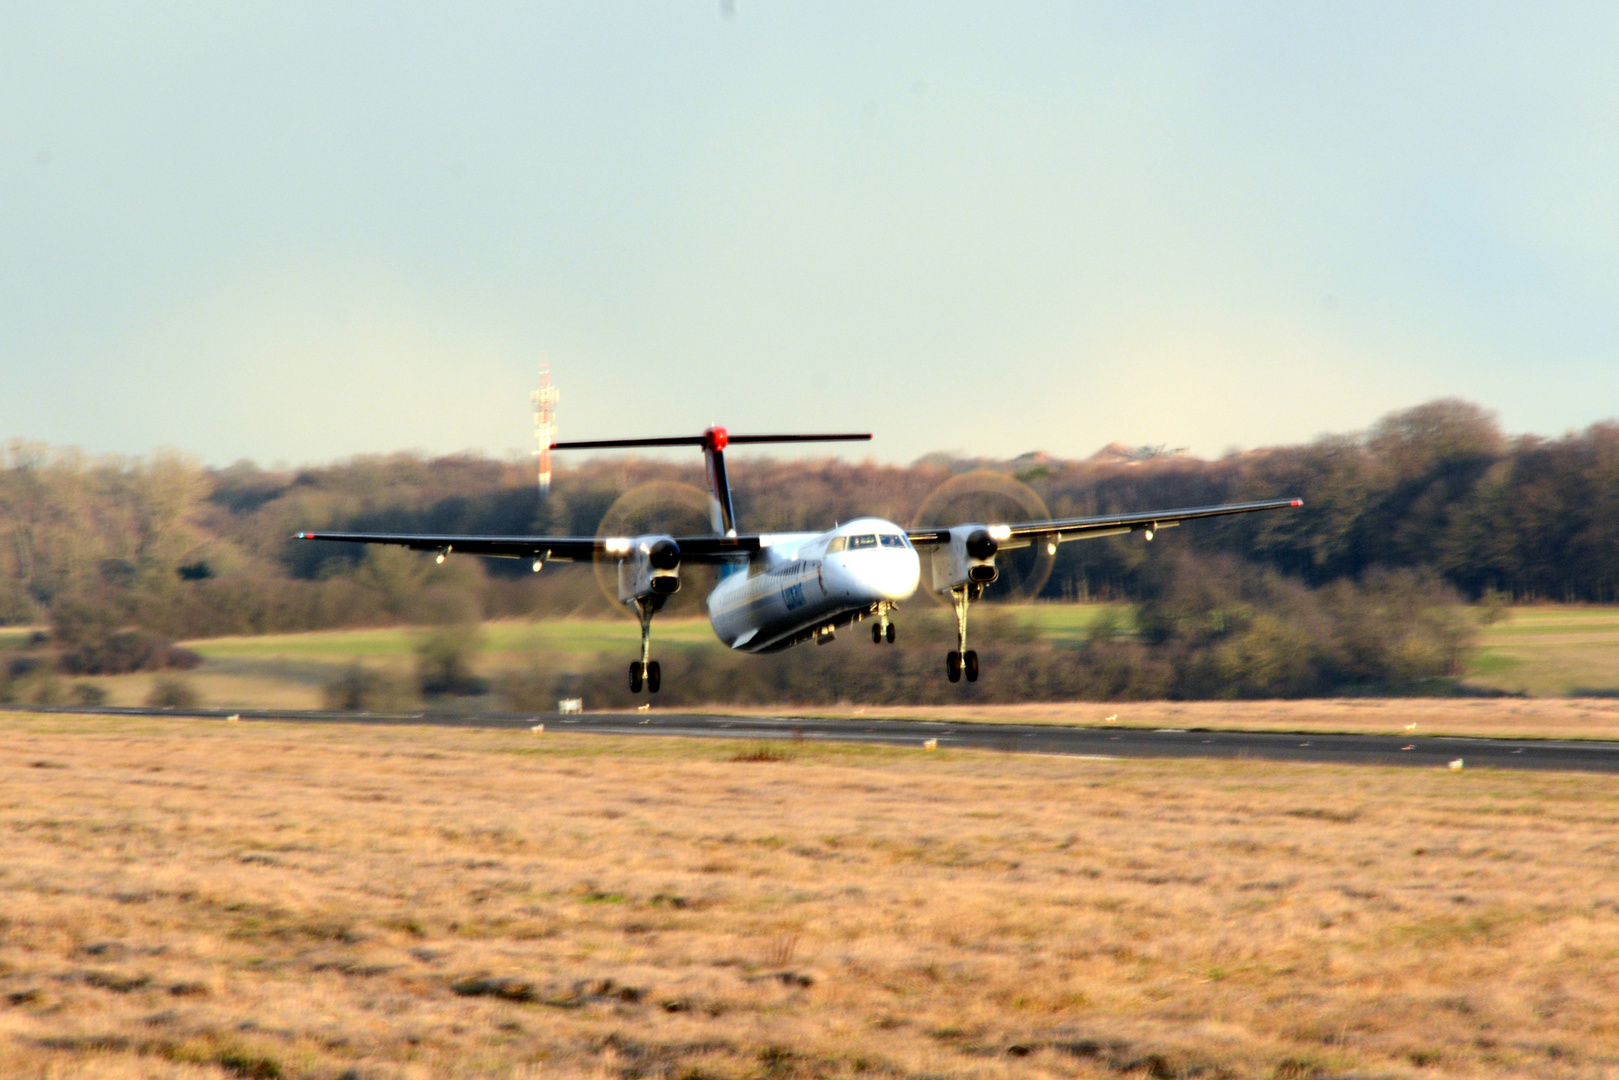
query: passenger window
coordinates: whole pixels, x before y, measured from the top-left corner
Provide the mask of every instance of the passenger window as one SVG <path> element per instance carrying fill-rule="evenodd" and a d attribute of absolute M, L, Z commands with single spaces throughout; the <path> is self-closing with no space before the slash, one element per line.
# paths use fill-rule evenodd
<path fill-rule="evenodd" d="M 848 538 L 848 545 L 849 549 L 868 548 L 877 546 L 877 537 L 872 534 L 866 534 L 864 535 L 852 536 Z"/>
<path fill-rule="evenodd" d="M 827 545 L 825 551 L 826 554 L 836 553 L 845 550 L 847 538 L 841 535 L 830 540 Z"/>
<path fill-rule="evenodd" d="M 903 548 L 907 546 L 905 537 L 898 534 L 880 534 L 879 539 L 882 546 L 889 547 Z"/>

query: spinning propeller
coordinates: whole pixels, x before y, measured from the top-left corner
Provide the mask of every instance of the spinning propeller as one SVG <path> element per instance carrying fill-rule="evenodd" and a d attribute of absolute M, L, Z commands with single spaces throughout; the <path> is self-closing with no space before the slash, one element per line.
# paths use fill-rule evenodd
<path fill-rule="evenodd" d="M 952 477 L 933 491 L 919 507 L 912 524 L 913 529 L 929 526 L 947 527 L 974 522 L 989 523 L 1047 520 L 1051 516 L 1043 499 L 1031 487 L 1009 475 L 985 468 Z M 1012 601 L 1033 600 L 1048 581 L 1055 559 L 1045 543 L 1037 543 L 1014 548 L 1003 543 L 996 564 L 998 575 L 993 587 L 995 599 Z M 932 590 L 924 590 L 936 603 L 949 604 L 949 598 Z"/>
<path fill-rule="evenodd" d="M 596 538 L 631 537 L 660 533 L 676 536 L 700 535 L 710 531 L 708 494 L 694 486 L 674 481 L 659 480 L 641 484 L 621 494 L 605 512 L 596 532 Z M 713 584 L 716 573 L 711 565 L 694 564 L 682 567 L 681 588 L 664 600 L 661 611 L 677 617 L 701 613 L 704 599 Z M 611 607 L 635 618 L 636 612 L 621 602 L 618 581 L 620 556 L 605 553 L 593 559 L 593 573 L 599 588 Z"/>

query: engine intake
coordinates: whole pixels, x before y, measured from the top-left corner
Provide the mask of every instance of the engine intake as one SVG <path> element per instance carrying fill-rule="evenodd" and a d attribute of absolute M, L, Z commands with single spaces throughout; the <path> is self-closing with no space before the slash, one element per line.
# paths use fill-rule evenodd
<path fill-rule="evenodd" d="M 647 558 L 652 567 L 666 571 L 675 570 L 680 566 L 681 554 L 678 544 L 671 538 L 665 538 L 658 540 L 650 546 Z"/>
<path fill-rule="evenodd" d="M 997 553 L 1000 545 L 991 537 L 987 529 L 980 528 L 973 532 L 966 538 L 965 547 L 967 554 L 972 558 L 978 560 L 992 559 Z"/>
<path fill-rule="evenodd" d="M 677 592 L 680 587 L 679 568 L 682 555 L 677 542 L 668 535 L 639 536 L 625 543 L 627 548 L 618 560 L 618 589 L 620 602 L 628 604 L 647 598 L 656 598 L 657 605 L 661 606 L 663 599 Z"/>
<path fill-rule="evenodd" d="M 979 589 L 997 579 L 998 573 L 994 561 L 1006 536 L 996 537 L 995 532 L 1005 527 L 968 524 L 949 529 L 949 545 L 935 545 L 930 556 L 924 563 L 923 571 L 931 589 L 940 593 L 947 593 L 956 588 L 970 586 Z"/>

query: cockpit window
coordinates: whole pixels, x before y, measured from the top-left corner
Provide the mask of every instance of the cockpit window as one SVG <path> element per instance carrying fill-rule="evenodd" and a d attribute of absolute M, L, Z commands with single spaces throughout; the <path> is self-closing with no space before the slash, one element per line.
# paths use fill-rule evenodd
<path fill-rule="evenodd" d="M 905 548 L 909 546 L 907 539 L 903 534 L 862 534 L 835 537 L 829 540 L 825 549 L 825 554 L 831 554 L 847 550 L 866 549 L 879 547 Z"/>

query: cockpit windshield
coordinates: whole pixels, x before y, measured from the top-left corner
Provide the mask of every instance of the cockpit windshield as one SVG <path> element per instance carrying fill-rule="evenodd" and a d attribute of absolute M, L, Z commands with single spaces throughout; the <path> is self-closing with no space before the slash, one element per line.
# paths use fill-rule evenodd
<path fill-rule="evenodd" d="M 903 534 L 859 534 L 834 537 L 828 543 L 824 553 L 832 554 L 849 550 L 869 549 L 879 547 L 905 548 L 909 546 L 907 539 Z"/>

